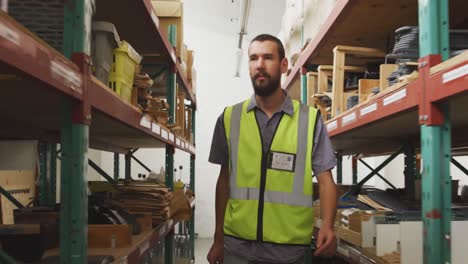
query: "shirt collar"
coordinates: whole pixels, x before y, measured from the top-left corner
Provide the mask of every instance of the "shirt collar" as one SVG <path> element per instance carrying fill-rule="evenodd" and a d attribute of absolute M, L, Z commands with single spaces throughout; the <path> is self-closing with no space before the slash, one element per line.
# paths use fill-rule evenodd
<path fill-rule="evenodd" d="M 283 112 L 291 116 L 294 114 L 294 109 L 292 99 L 288 93 L 286 92 L 288 91 L 283 90 L 283 92 L 286 96 L 286 97 L 280 108 L 279 108 L 277 112 Z M 258 107 L 256 100 L 255 94 L 254 93 L 251 97 L 251 98 L 247 107 L 247 112 L 249 112 L 255 108 Z"/>

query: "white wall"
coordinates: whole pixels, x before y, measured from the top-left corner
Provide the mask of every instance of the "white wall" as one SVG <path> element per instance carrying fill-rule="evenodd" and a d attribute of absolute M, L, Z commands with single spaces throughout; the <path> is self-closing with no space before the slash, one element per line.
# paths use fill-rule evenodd
<path fill-rule="evenodd" d="M 186 35 L 187 43 L 196 51 L 195 66 L 198 70 L 197 97 L 196 144 L 197 151 L 196 162 L 196 194 L 197 198 L 196 225 L 196 232 L 202 237 L 211 237 L 214 231 L 215 219 L 214 215 L 215 187 L 219 170 L 219 166 L 208 163 L 208 159 L 214 127 L 218 117 L 226 106 L 237 103 L 251 95 L 252 91 L 249 77 L 247 70 L 247 61 L 244 55 L 240 78 L 234 78 L 236 41 L 232 35 L 225 35 L 220 33 L 208 32 L 203 28 L 187 26 Z"/>

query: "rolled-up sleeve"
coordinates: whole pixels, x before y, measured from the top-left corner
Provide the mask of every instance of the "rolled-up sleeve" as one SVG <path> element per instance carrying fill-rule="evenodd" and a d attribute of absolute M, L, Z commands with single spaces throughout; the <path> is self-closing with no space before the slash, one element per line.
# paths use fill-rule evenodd
<path fill-rule="evenodd" d="M 327 131 L 322 119 L 320 115 L 317 118 L 316 128 L 315 126 L 314 144 L 312 156 L 312 169 L 315 176 L 316 176 L 322 172 L 332 169 L 336 166 L 336 157 Z"/>

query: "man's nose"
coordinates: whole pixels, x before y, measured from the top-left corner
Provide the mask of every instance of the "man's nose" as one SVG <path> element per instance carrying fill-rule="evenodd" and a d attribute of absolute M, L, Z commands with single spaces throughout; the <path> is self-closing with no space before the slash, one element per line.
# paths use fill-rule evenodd
<path fill-rule="evenodd" d="M 265 61 L 264 59 L 260 57 L 260 59 L 259 57 L 256 63 L 256 68 L 259 69 L 257 68 L 263 69 L 265 66 Z"/>

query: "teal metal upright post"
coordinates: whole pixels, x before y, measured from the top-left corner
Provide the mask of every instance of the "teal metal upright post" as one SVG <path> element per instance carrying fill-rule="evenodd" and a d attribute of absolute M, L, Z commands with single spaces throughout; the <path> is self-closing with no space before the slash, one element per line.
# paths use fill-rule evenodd
<path fill-rule="evenodd" d="M 48 205 L 53 206 L 56 204 L 57 200 L 56 188 L 57 180 L 57 144 L 53 143 L 50 143 L 48 147 L 49 149 L 49 164 L 48 162 L 49 168 L 49 200 Z"/>
<path fill-rule="evenodd" d="M 195 207 L 192 208 L 192 212 L 191 219 L 189 225 L 189 230 L 191 249 L 191 258 L 194 262 L 195 264 L 195 245 L 194 247 L 195 241 Z M 195 161 L 196 157 L 194 154 L 190 156 L 190 184 L 192 192 L 195 194 L 195 180 L 196 182 L 195 173 Z M 195 121 L 196 113 L 195 109 L 192 109 L 192 129 L 191 133 L 193 134 L 194 146 L 195 144 Z"/>
<path fill-rule="evenodd" d="M 414 147 L 410 144 L 409 143 L 405 145 L 404 160 L 404 167 L 405 183 L 405 187 L 407 199 L 412 200 L 416 199 L 415 195 L 415 191 L 416 169 L 416 155 Z"/>
<path fill-rule="evenodd" d="M 62 166 L 61 171 L 61 201 L 60 224 L 60 264 L 82 264 L 87 263 L 87 187 L 86 180 L 88 161 L 87 156 L 89 141 L 89 125 L 91 120 L 90 107 L 87 98 L 88 77 L 91 73 L 90 56 L 90 42 L 91 18 L 94 8 L 94 1 L 90 0 L 66 1 L 64 11 L 64 31 L 63 52 L 65 56 L 71 58 L 79 66 L 82 73 L 82 84 L 83 100 L 79 103 L 64 100 L 62 111 L 63 115 L 61 135 Z"/>
<path fill-rule="evenodd" d="M 359 159 L 355 156 L 353 156 L 352 159 L 352 183 L 353 185 L 358 183 L 358 165 L 357 160 Z"/>
<path fill-rule="evenodd" d="M 167 100 L 170 106 L 169 115 L 169 123 L 171 124 L 175 123 L 176 103 L 176 69 L 175 65 L 168 74 L 167 83 Z M 167 186 L 171 190 L 173 190 L 174 172 L 174 154 L 175 150 L 174 145 L 166 144 L 166 177 L 165 182 Z M 170 232 L 165 239 L 165 264 L 173 264 L 173 232 Z M 169 40 L 172 46 L 176 45 L 176 25 L 170 25 L 168 29 Z"/>
<path fill-rule="evenodd" d="M 120 162 L 119 157 L 120 159 L 119 154 L 120 153 L 114 153 L 114 175 L 113 175 L 115 180 L 118 180 L 119 179 L 119 175 L 120 165 L 119 167 Z"/>
<path fill-rule="evenodd" d="M 306 73 L 307 75 L 307 71 L 306 67 L 302 67 L 301 70 L 301 103 L 307 105 L 307 78 Z M 312 259 L 312 251 L 310 247 L 309 247 L 306 252 L 304 260 L 304 264 L 308 264 L 311 263 Z M 301 32 L 301 37 L 303 43 L 303 32 L 302 34 Z M 301 31 L 302 32 L 303 31 L 303 27 Z"/>
<path fill-rule="evenodd" d="M 50 200 L 49 196 L 50 192 L 49 178 L 48 169 L 49 168 L 48 163 L 48 146 L 47 142 L 39 141 L 38 145 L 39 159 L 39 205 L 42 206 L 47 206 Z"/>
<path fill-rule="evenodd" d="M 52 143 L 48 143 L 40 141 L 38 145 L 39 155 L 39 171 L 40 175 L 39 180 L 39 206 L 53 206 L 56 202 L 56 170 L 57 148 L 56 144 Z"/>
<path fill-rule="evenodd" d="M 301 103 L 307 105 L 308 101 L 307 98 L 308 94 L 307 87 L 307 69 L 306 67 L 302 67 L 301 70 Z"/>
<path fill-rule="evenodd" d="M 171 124 L 175 123 L 177 103 L 176 102 L 177 97 L 176 92 L 176 68 L 175 66 L 171 69 L 169 69 L 169 72 L 167 80 L 167 101 L 170 106 L 169 113 L 169 121 L 168 119 L 169 124 Z M 176 35 L 177 31 L 175 25 L 170 25 L 168 28 L 168 34 L 169 40 L 172 46 L 176 45 L 177 36 Z"/>
<path fill-rule="evenodd" d="M 343 158 L 341 154 L 339 153 L 336 154 L 337 162 L 337 182 L 338 184 L 342 184 L 343 174 L 342 168 Z"/>
<path fill-rule="evenodd" d="M 131 151 L 130 151 L 126 154 L 125 155 L 125 180 L 127 181 L 132 179 L 131 174 Z"/>
<path fill-rule="evenodd" d="M 451 181 L 450 177 L 451 137 L 451 124 L 449 118 L 449 110 L 447 105 L 433 105 L 428 98 L 429 89 L 426 84 L 429 80 L 429 68 L 442 60 L 449 59 L 449 37 L 448 0 L 419 0 L 420 62 L 420 80 L 423 85 L 422 89 L 423 101 L 419 109 L 421 128 L 421 149 L 423 162 L 422 189 L 424 258 L 423 263 L 435 264 L 446 263 L 451 263 Z"/>

